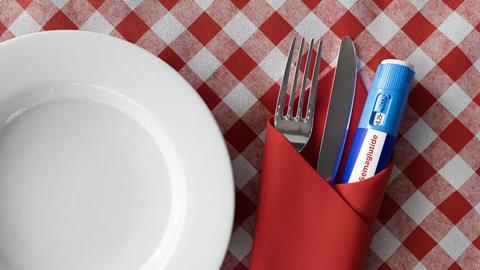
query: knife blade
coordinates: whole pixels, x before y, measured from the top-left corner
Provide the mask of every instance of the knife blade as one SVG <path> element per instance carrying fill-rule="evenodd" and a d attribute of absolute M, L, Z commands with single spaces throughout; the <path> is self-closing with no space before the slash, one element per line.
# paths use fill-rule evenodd
<path fill-rule="evenodd" d="M 356 82 L 356 55 L 354 45 L 352 41 L 349 37 L 344 37 L 341 43 L 333 83 L 332 90 L 327 112 L 326 120 L 324 124 L 323 134 L 317 164 L 317 171 L 326 181 L 330 176 L 333 181 L 337 172 L 349 127 L 352 108 L 355 94 Z"/>

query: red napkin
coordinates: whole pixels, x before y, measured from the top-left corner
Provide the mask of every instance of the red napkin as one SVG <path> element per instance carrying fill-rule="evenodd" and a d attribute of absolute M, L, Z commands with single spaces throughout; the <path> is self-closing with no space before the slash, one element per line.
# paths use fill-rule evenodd
<path fill-rule="evenodd" d="M 380 206 L 391 173 L 392 165 L 370 179 L 356 183 L 331 185 L 316 172 L 316 163 L 333 77 L 333 70 L 320 80 L 317 97 L 315 121 L 312 137 L 302 154 L 298 153 L 285 137 L 274 128 L 271 121 L 268 123 L 260 188 L 259 201 L 250 269 L 254 270 L 331 269 L 335 270 L 350 269 L 362 269 L 364 260 L 367 255 L 372 236 L 372 226 Z M 339 175 L 341 175 L 365 101 L 367 93 L 365 88 L 358 77 L 354 107 L 345 149 L 341 162 Z"/>

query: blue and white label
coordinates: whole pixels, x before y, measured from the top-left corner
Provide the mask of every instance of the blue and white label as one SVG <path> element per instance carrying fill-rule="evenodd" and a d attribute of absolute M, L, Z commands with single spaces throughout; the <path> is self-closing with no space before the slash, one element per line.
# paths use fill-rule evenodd
<path fill-rule="evenodd" d="M 353 168 L 352 173 L 348 181 L 350 183 L 361 181 L 373 176 L 375 174 L 378 163 L 387 135 L 386 133 L 378 131 L 371 129 L 369 129 L 365 135 L 364 141 L 360 148 L 357 159 Z"/>
<path fill-rule="evenodd" d="M 357 129 L 357 130 L 350 154 L 351 158 L 347 161 L 341 183 L 351 183 L 363 181 L 373 176 L 381 170 L 385 168 L 389 161 L 393 149 L 395 138 L 392 136 L 384 132 L 372 129 Z"/>

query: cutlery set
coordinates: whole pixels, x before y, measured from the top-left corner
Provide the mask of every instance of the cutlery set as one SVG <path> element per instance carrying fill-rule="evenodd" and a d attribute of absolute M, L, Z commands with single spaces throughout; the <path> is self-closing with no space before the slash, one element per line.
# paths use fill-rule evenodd
<path fill-rule="evenodd" d="M 353 147 L 347 159 L 346 169 L 341 178 L 342 183 L 362 181 L 385 169 L 389 163 L 411 85 L 414 75 L 413 66 L 404 61 L 395 59 L 387 59 L 382 61 L 378 68 L 362 114 L 360 123 L 354 138 Z M 326 110 L 326 118 L 323 124 L 323 132 L 320 143 L 316 169 L 317 173 L 324 179 L 329 180 L 332 185 L 335 180 L 344 149 L 350 123 L 356 88 L 356 55 L 353 41 L 348 37 L 344 37 L 341 42 L 331 92 Z M 291 46 L 277 101 L 274 123 L 276 129 L 282 133 L 299 153 L 303 150 L 312 135 L 320 65 L 322 42 L 319 42 L 314 68 L 305 117 L 302 115 L 305 96 L 307 76 L 310 70 L 310 63 L 314 41 L 311 41 L 308 52 L 298 102 L 297 112 L 294 117 L 295 92 L 304 43 L 304 38 L 301 42 L 292 85 L 290 91 L 288 105 L 285 116 L 284 109 L 290 71 L 295 43 L 295 38 Z"/>
<path fill-rule="evenodd" d="M 317 171 L 324 179 L 334 179 L 340 162 L 350 121 L 351 111 L 355 95 L 356 79 L 356 58 L 355 49 L 352 40 L 346 36 L 341 42 L 329 104 L 318 158 Z M 306 61 L 302 84 L 300 91 L 296 116 L 293 116 L 294 110 L 295 90 L 297 86 L 297 79 L 303 50 L 304 38 L 301 42 L 296 67 L 290 92 L 286 116 L 284 113 L 285 99 L 295 44 L 295 37 L 288 54 L 287 62 L 278 97 L 274 121 L 275 128 L 281 132 L 299 152 L 303 150 L 311 136 L 313 129 L 313 123 L 320 65 L 322 41 L 319 42 L 311 83 L 305 118 L 302 113 L 307 75 L 310 69 L 310 62 L 314 40 L 311 41 Z"/>

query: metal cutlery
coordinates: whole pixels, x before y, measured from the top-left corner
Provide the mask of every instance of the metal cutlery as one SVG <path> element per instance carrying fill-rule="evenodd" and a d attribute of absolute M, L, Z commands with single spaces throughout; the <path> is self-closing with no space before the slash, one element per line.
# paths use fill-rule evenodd
<path fill-rule="evenodd" d="M 305 117 L 303 117 L 303 111 L 307 79 L 310 68 L 310 62 L 314 43 L 313 38 L 310 43 L 305 66 L 296 114 L 294 116 L 295 93 L 297 86 L 297 80 L 300 67 L 301 58 L 303 53 L 304 38 L 302 38 L 298 54 L 298 58 L 291 89 L 290 88 L 288 105 L 286 114 L 284 114 L 286 94 L 288 86 L 289 77 L 295 45 L 296 39 L 294 38 L 291 45 L 284 74 L 281 85 L 277 101 L 274 122 L 275 128 L 282 133 L 295 148 L 300 152 L 306 145 L 312 133 L 316 99 L 320 66 L 320 60 L 322 41 L 319 42 L 309 94 L 306 109 Z"/>
<path fill-rule="evenodd" d="M 346 137 L 348 130 L 355 93 L 356 83 L 356 55 L 354 45 L 352 41 L 349 37 L 344 37 L 340 46 L 331 95 L 328 107 L 326 119 L 324 126 L 317 165 L 317 172 L 325 179 L 331 177 L 332 181 L 335 178 L 343 151 Z"/>

